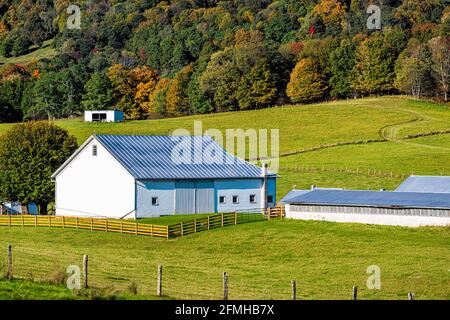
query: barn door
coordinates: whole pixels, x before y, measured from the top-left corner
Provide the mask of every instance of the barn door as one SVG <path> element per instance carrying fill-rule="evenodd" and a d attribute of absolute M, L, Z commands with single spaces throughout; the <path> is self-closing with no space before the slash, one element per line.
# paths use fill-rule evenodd
<path fill-rule="evenodd" d="M 213 213 L 215 209 L 214 197 L 214 193 L 213 182 L 203 182 L 196 182 L 195 209 L 196 209 L 195 213 Z"/>
<path fill-rule="evenodd" d="M 175 211 L 176 214 L 191 214 L 195 213 L 195 183 L 191 182 L 178 181 L 176 182 Z"/>

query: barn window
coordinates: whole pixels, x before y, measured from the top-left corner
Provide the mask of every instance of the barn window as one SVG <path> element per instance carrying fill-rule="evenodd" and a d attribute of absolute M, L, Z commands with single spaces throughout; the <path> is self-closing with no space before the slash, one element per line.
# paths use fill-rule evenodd
<path fill-rule="evenodd" d="M 233 204 L 238 204 L 239 202 L 239 196 L 237 195 L 233 195 L 232 200 L 233 198 Z"/>
<path fill-rule="evenodd" d="M 97 145 L 93 145 L 92 148 L 92 154 L 93 156 L 97 156 Z"/>
<path fill-rule="evenodd" d="M 256 203 L 256 195 L 255 194 L 251 194 L 250 197 L 250 203 Z"/>
<path fill-rule="evenodd" d="M 226 200 L 225 196 L 219 196 L 219 202 L 220 204 L 224 204 L 226 201 Z"/>
<path fill-rule="evenodd" d="M 268 195 L 267 198 L 267 202 L 269 203 L 273 203 L 273 196 L 272 195 Z"/>
<path fill-rule="evenodd" d="M 155 206 L 159 205 L 159 201 L 158 197 L 152 197 L 152 205 Z"/>

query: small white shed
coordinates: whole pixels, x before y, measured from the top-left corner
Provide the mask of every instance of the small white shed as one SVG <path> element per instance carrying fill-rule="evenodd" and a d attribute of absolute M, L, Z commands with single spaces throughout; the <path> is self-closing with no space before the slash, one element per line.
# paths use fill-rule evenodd
<path fill-rule="evenodd" d="M 84 118 L 85 122 L 120 122 L 124 121 L 124 116 L 123 112 L 116 110 L 86 110 L 84 114 Z"/>

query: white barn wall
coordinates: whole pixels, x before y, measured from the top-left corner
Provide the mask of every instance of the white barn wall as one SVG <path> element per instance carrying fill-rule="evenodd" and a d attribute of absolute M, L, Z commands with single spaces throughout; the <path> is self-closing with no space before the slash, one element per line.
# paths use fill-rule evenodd
<path fill-rule="evenodd" d="M 175 203 L 174 199 L 175 195 L 175 181 L 171 180 L 171 181 L 136 181 L 137 195 L 137 218 L 150 217 L 157 217 L 161 215 L 170 215 L 175 213 Z M 158 205 L 152 205 L 151 201 L 153 197 L 158 197 L 159 202 Z"/>
<path fill-rule="evenodd" d="M 118 218 L 123 216 L 135 209 L 135 180 L 105 148 L 97 141 L 94 139 L 56 176 L 56 215 L 88 217 L 98 217 L 105 216 Z M 97 156 L 92 156 L 92 145 L 97 144 Z M 127 218 L 135 218 L 134 212 L 132 213 Z"/>
<path fill-rule="evenodd" d="M 286 218 L 306 220 L 312 220 L 336 222 L 342 222 L 357 223 L 372 224 L 410 227 L 431 226 L 446 226 L 450 225 L 450 218 L 448 217 L 412 216 L 381 214 L 379 215 L 375 214 L 368 214 L 334 213 L 327 212 L 325 213 L 313 212 L 300 212 L 291 210 L 290 204 L 285 205 Z"/>
<path fill-rule="evenodd" d="M 261 199 L 262 179 L 238 179 L 234 180 L 216 180 L 214 183 L 216 207 L 216 212 L 230 212 L 249 209 L 253 209 L 256 210 L 261 208 Z M 239 195 L 239 204 L 233 204 L 232 199 L 233 195 Z M 249 198 L 251 194 L 256 195 L 256 203 L 251 203 Z M 219 196 L 225 196 L 225 204 L 219 204 Z"/>

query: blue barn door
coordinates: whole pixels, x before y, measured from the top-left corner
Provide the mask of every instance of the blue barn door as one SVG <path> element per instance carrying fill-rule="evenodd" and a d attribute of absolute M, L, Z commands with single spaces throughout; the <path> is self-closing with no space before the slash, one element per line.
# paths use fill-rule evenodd
<path fill-rule="evenodd" d="M 195 182 L 176 181 L 175 214 L 191 214 L 195 213 Z"/>
<path fill-rule="evenodd" d="M 175 202 L 175 214 L 211 213 L 215 211 L 215 207 L 214 186 L 212 181 L 191 182 L 185 181 L 176 181 Z"/>
<path fill-rule="evenodd" d="M 215 210 L 215 205 L 214 200 L 215 202 L 214 191 L 214 186 L 212 181 L 206 181 L 202 182 L 196 182 L 196 188 L 195 203 L 196 201 L 195 209 L 196 209 L 195 213 L 213 213 Z"/>

